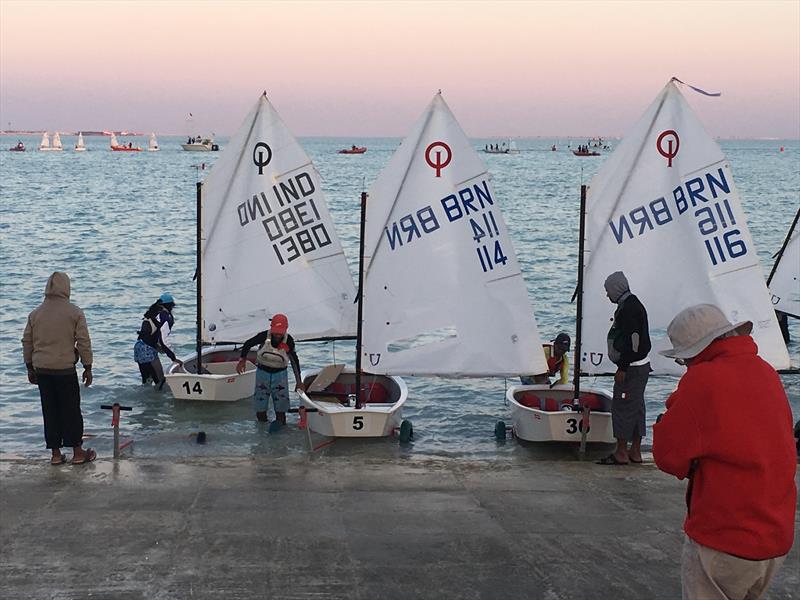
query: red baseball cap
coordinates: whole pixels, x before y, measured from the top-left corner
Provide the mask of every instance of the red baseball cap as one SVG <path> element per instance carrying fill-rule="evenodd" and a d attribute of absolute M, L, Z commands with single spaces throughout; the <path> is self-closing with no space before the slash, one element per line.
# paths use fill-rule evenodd
<path fill-rule="evenodd" d="M 288 319 L 285 314 L 278 313 L 272 316 L 270 329 L 273 333 L 280 334 L 286 334 L 288 327 Z"/>

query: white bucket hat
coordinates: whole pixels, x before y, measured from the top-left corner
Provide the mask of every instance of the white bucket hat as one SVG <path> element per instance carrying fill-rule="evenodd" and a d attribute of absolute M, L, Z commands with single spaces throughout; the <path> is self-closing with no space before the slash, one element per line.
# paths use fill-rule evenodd
<path fill-rule="evenodd" d="M 744 321 L 733 325 L 716 305 L 708 304 L 698 304 L 685 309 L 673 318 L 668 327 L 667 334 L 674 348 L 658 352 L 662 355 L 673 358 L 687 359 L 695 357 L 708 347 L 716 338 L 743 327 L 748 335 L 752 329 L 752 321 Z"/>

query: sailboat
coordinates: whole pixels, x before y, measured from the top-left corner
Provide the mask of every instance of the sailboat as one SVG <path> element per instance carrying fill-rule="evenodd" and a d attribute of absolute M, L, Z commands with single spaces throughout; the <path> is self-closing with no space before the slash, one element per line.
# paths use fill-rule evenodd
<path fill-rule="evenodd" d="M 175 398 L 189 400 L 233 401 L 253 395 L 255 382 L 255 348 L 251 351 L 247 370 L 241 376 L 235 372 L 240 352 L 236 346 L 269 326 L 271 315 L 281 312 L 289 317 L 289 334 L 298 341 L 352 338 L 355 332 L 355 287 L 322 190 L 321 179 L 311 160 L 285 125 L 264 92 L 257 101 L 203 183 L 197 183 L 197 316 L 196 353 L 184 359 L 184 370 L 174 364 L 165 378 Z"/>
<path fill-rule="evenodd" d="M 155 152 L 160 150 L 160 148 L 154 132 L 150 135 L 148 150 L 150 152 Z"/>
<path fill-rule="evenodd" d="M 625 272 L 632 290 L 647 308 L 652 346 L 650 361 L 654 374 L 683 374 L 684 367 L 658 353 L 671 346 L 665 330 L 673 317 L 684 308 L 699 303 L 712 303 L 721 308 L 731 322 L 753 321 L 753 335 L 762 357 L 777 369 L 789 368 L 789 356 L 778 326 L 756 250 L 747 225 L 729 163 L 716 141 L 709 135 L 679 89 L 679 80 L 673 78 L 668 82 L 625 139 L 615 149 L 592 180 L 587 192 L 583 284 L 583 348 L 580 357 L 583 372 L 603 375 L 617 370 L 607 357 L 606 338 L 613 306 L 607 299 L 603 284 L 607 276 L 616 270 Z"/>
<path fill-rule="evenodd" d="M 79 132 L 79 134 L 76 143 L 74 147 L 74 151 L 78 152 L 82 152 L 87 150 L 86 149 L 84 141 L 82 134 L 82 132 Z"/>
<path fill-rule="evenodd" d="M 51 150 L 56 151 L 63 151 L 63 146 L 60 138 L 60 134 L 56 131 L 53 136 L 52 147 L 51 145 Z"/>
<path fill-rule="evenodd" d="M 362 195 L 362 224 L 355 393 L 398 375 L 433 377 L 500 377 L 546 369 L 535 319 L 511 241 L 488 172 L 439 92 L 433 99 L 367 193 Z M 368 427 L 378 435 L 384 412 L 390 416 L 396 404 L 390 390 L 379 391 L 375 400 L 362 392 L 353 405 L 337 405 L 335 412 L 322 413 L 320 402 L 301 394 L 305 407 L 318 410 L 307 415 L 310 429 L 341 437 Z"/>
<path fill-rule="evenodd" d="M 775 310 L 796 318 L 800 319 L 800 229 L 797 224 L 800 217 L 800 209 L 798 209 L 782 246 L 777 254 L 776 259 L 767 281 L 771 295 L 772 303 Z"/>
<path fill-rule="evenodd" d="M 44 132 L 39 147 L 38 146 L 39 151 L 56 151 L 61 149 L 51 146 L 49 134 L 48 132 Z"/>

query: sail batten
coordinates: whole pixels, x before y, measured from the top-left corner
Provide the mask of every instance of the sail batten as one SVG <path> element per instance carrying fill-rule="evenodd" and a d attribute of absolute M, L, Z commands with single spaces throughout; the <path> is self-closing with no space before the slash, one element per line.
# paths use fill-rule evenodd
<path fill-rule="evenodd" d="M 440 94 L 436 95 L 368 192 L 366 230 L 367 263 L 364 290 L 364 336 L 362 358 L 365 371 L 378 374 L 459 377 L 513 376 L 545 372 L 547 368 L 534 315 L 490 175 Z"/>
<path fill-rule="evenodd" d="M 657 374 L 680 374 L 684 369 L 657 352 L 670 346 L 665 330 L 674 315 L 690 305 L 706 302 L 718 305 L 732 322 L 751 320 L 754 325 L 753 335 L 763 357 L 777 368 L 786 368 L 790 362 L 774 315 L 764 279 L 728 161 L 717 143 L 706 131 L 675 84 L 670 81 L 601 168 L 588 187 L 587 199 L 584 281 L 582 370 L 590 374 L 610 373 L 616 369 L 607 356 L 606 337 L 615 306 L 609 302 L 602 283 L 614 271 L 624 271 L 633 290 L 647 308 L 652 342 L 651 365 Z"/>

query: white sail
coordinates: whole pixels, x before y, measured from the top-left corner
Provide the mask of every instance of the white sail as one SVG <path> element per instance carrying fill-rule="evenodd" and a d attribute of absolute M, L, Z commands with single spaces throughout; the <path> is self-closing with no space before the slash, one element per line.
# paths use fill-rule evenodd
<path fill-rule="evenodd" d="M 773 305 L 775 309 L 788 314 L 796 318 L 800 318 L 800 229 L 797 225 L 796 217 L 792 229 L 789 233 L 789 239 L 777 264 L 772 275 L 769 286 L 772 297 Z"/>
<path fill-rule="evenodd" d="M 111 135 L 110 141 L 110 145 L 111 147 L 115 147 L 119 145 L 116 137 L 114 132 L 112 132 Z"/>
<path fill-rule="evenodd" d="M 391 375 L 486 376 L 510 376 L 547 371 L 536 322 L 513 247 L 488 172 L 440 94 L 437 94 L 368 192 L 366 227 L 365 258 L 368 262 L 364 293 L 364 336 L 362 359 L 365 371 Z"/>
<path fill-rule="evenodd" d="M 148 150 L 151 151 L 158 151 L 159 147 L 158 142 L 156 138 L 155 133 L 151 133 L 151 137 L 150 135 Z"/>
<path fill-rule="evenodd" d="M 85 147 L 85 143 L 82 134 L 82 132 L 79 132 L 79 134 L 75 147 L 77 149 L 84 149 Z"/>
<path fill-rule="evenodd" d="M 55 132 L 53 138 L 52 147 L 55 149 L 59 149 L 59 150 L 63 149 L 62 143 L 60 139 L 60 136 L 58 132 Z"/>
<path fill-rule="evenodd" d="M 39 148 L 40 150 L 50 148 L 50 144 L 49 133 L 44 131 L 43 135 Z"/>
<path fill-rule="evenodd" d="M 587 193 L 586 235 L 584 281 L 582 370 L 591 373 L 612 373 L 616 367 L 608 360 L 606 338 L 615 306 L 608 299 L 603 286 L 606 276 L 619 269 L 627 275 L 632 291 L 647 308 L 652 345 L 651 364 L 656 373 L 679 373 L 684 369 L 657 352 L 671 346 L 665 332 L 670 321 L 681 309 L 702 302 L 717 304 L 732 322 L 751 320 L 760 355 L 778 369 L 789 367 L 789 358 L 779 330 L 753 241 L 750 235 L 729 165 L 720 147 L 705 130 L 674 82 L 670 81 L 594 177 Z"/>
<path fill-rule="evenodd" d="M 341 336 L 355 334 L 355 291 L 352 276 L 328 210 L 319 175 L 310 159 L 286 127 L 266 96 L 262 95 L 213 167 L 202 188 L 202 295 L 203 339 L 208 342 L 242 341 L 269 327 L 268 319 L 277 312 L 288 315 L 291 335 L 297 339 Z"/>

